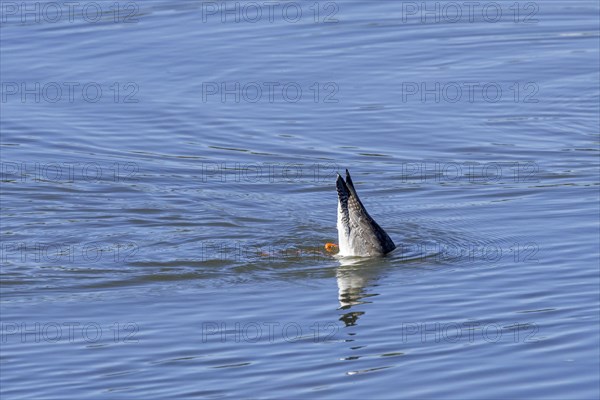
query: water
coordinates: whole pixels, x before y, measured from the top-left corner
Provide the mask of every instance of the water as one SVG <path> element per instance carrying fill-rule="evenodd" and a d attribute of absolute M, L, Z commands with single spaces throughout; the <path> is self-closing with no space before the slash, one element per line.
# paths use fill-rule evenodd
<path fill-rule="evenodd" d="M 3 2 L 1 33 L 2 113 L 2 321 L 0 390 L 3 398 L 449 398 L 599 398 L 598 160 L 599 63 L 598 4 L 592 1 L 496 2 L 457 16 L 450 3 L 440 3 L 436 15 L 427 14 L 419 2 L 282 2 L 271 14 L 265 4 L 259 20 L 249 3 L 227 5 L 192 1 L 99 2 L 73 9 L 31 4 L 23 23 L 20 3 Z M 365 206 L 399 246 L 389 258 L 361 261 L 339 260 L 322 250 L 325 242 L 337 242 L 335 173 L 349 167 Z"/>

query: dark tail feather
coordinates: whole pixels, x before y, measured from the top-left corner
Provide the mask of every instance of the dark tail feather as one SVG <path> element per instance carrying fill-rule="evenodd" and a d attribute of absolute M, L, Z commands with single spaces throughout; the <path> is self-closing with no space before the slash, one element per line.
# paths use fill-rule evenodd
<path fill-rule="evenodd" d="M 345 183 L 347 187 L 349 192 L 349 196 L 351 196 L 355 199 L 362 209 L 362 210 L 368 217 L 372 219 L 366 210 L 357 193 L 354 186 L 349 172 L 347 168 L 346 171 L 346 181 Z"/>
<path fill-rule="evenodd" d="M 339 174 L 337 178 L 338 194 L 340 193 L 340 186 L 344 185 L 345 199 L 343 202 L 341 196 L 340 199 L 342 202 L 345 212 L 347 212 L 348 200 L 351 196 L 359 204 L 360 210 L 370 222 L 372 225 L 374 232 L 378 239 L 378 240 L 382 247 L 384 254 L 390 252 L 396 248 L 396 247 L 393 241 L 389 236 L 374 220 L 369 214 L 359 198 L 354 186 L 348 169 L 346 169 L 346 181 L 344 181 Z"/>
<path fill-rule="evenodd" d="M 350 194 L 350 193 L 349 189 L 346 183 L 340 175 L 338 173 L 336 183 L 336 187 L 340 200 L 346 199 L 346 203 L 348 198 Z"/>

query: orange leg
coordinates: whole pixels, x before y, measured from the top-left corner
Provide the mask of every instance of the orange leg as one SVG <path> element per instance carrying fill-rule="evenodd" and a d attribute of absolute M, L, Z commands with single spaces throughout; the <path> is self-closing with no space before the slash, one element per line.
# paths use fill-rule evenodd
<path fill-rule="evenodd" d="M 335 252 L 339 251 L 339 247 L 337 244 L 331 243 L 326 243 L 325 246 L 324 245 L 326 251 L 331 252 Z"/>

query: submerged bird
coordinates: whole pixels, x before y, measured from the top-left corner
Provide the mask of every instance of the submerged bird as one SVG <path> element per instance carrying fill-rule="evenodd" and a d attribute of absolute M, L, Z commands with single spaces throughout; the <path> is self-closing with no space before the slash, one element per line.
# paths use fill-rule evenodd
<path fill-rule="evenodd" d="M 339 245 L 339 256 L 357 256 L 361 257 L 370 256 L 382 256 L 394 250 L 397 247 L 389 236 L 373 219 L 368 213 L 359 198 L 353 184 L 348 170 L 346 168 L 346 181 L 338 173 L 336 184 L 338 196 L 338 202 L 337 225 Z"/>

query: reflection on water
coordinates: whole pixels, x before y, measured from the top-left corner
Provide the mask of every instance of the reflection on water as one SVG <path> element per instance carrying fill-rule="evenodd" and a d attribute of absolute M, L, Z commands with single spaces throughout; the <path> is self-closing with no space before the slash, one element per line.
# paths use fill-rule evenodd
<path fill-rule="evenodd" d="M 410 239 L 405 238 L 405 243 L 401 244 L 396 250 L 384 257 L 370 258 L 336 256 L 340 266 L 336 269 L 336 275 L 338 290 L 339 309 L 348 311 L 339 318 L 348 326 L 356 325 L 357 321 L 364 311 L 350 310 L 355 306 L 372 303 L 372 300 L 364 300 L 378 295 L 378 293 L 369 292 L 369 288 L 377 287 L 377 282 L 382 276 L 386 270 L 394 266 L 398 268 L 417 265 L 424 269 L 423 261 L 433 261 L 438 254 L 434 252 L 426 252 L 421 248 L 408 250 L 404 245 L 413 243 Z"/>
<path fill-rule="evenodd" d="M 344 311 L 339 320 L 344 323 L 345 333 L 344 343 L 349 345 L 348 354 L 340 360 L 356 362 L 361 359 L 361 366 L 365 365 L 367 367 L 358 369 L 356 364 L 351 364 L 353 368 L 344 372 L 349 376 L 382 371 L 394 367 L 397 363 L 391 362 L 387 358 L 405 355 L 403 351 L 381 351 L 369 345 L 369 326 L 359 328 L 358 320 L 367 313 L 364 308 L 358 309 L 356 307 L 367 306 L 373 303 L 379 294 L 372 291 L 378 286 L 378 281 L 383 278 L 385 270 L 390 268 L 393 264 L 394 256 L 390 256 L 379 258 L 361 258 L 351 257 L 339 258 L 340 265 L 336 271 L 338 291 L 339 309 Z"/>
<path fill-rule="evenodd" d="M 337 269 L 336 274 L 338 289 L 338 298 L 341 310 L 348 311 L 340 317 L 340 321 L 343 321 L 346 327 L 356 325 L 358 320 L 365 312 L 363 311 L 352 310 L 353 307 L 363 304 L 372 303 L 364 299 L 378 295 L 375 293 L 368 293 L 366 289 L 374 284 L 379 278 L 384 267 L 389 265 L 385 258 L 376 259 L 350 258 L 339 258 L 340 265 Z"/>

